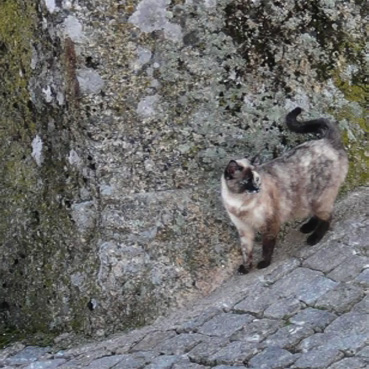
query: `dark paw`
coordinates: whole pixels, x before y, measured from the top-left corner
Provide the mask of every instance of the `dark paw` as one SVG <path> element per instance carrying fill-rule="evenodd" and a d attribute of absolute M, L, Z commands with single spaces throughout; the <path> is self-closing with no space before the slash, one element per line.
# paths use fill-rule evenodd
<path fill-rule="evenodd" d="M 241 274 L 245 274 L 249 273 L 250 269 L 250 268 L 245 267 L 242 263 L 238 269 L 238 273 Z"/>
<path fill-rule="evenodd" d="M 309 246 L 313 246 L 320 242 L 323 237 L 323 235 L 311 234 L 313 235 L 310 235 L 307 239 L 307 243 Z"/>
<path fill-rule="evenodd" d="M 258 269 L 262 269 L 268 267 L 271 263 L 271 261 L 261 260 L 263 261 L 260 261 L 257 265 L 257 267 Z"/>
<path fill-rule="evenodd" d="M 311 226 L 311 225 L 307 223 L 303 225 L 300 228 L 300 232 L 306 234 L 310 233 L 314 231 L 315 227 Z"/>
<path fill-rule="evenodd" d="M 304 233 L 305 234 L 313 232 L 317 227 L 319 225 L 319 221 L 317 218 L 313 217 L 312 218 L 300 227 L 300 232 Z"/>

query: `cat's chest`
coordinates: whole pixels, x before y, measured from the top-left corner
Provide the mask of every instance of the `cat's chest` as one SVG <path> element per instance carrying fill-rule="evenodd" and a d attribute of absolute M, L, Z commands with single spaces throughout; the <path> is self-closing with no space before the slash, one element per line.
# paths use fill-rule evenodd
<path fill-rule="evenodd" d="M 227 198 L 224 202 L 226 208 L 230 216 L 233 223 L 247 223 L 255 228 L 259 228 L 263 226 L 265 222 L 266 214 L 266 210 L 262 204 L 260 204 L 257 198 L 251 199 L 246 202 L 236 198 Z"/>

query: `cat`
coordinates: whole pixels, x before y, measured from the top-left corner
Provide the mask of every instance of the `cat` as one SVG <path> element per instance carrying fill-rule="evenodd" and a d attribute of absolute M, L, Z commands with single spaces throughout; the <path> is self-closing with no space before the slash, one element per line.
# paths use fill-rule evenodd
<path fill-rule="evenodd" d="M 335 199 L 348 171 L 348 159 L 337 125 L 325 119 L 320 119 L 298 122 L 297 117 L 303 110 L 298 107 L 286 115 L 286 125 L 292 132 L 301 133 L 321 133 L 321 138 L 303 143 L 278 158 L 263 164 L 257 164 L 255 160 L 243 159 L 231 160 L 227 166 L 221 179 L 221 189 L 222 199 L 227 213 L 239 232 L 243 262 L 239 269 L 239 273 L 246 273 L 252 268 L 254 235 L 257 230 L 262 232 L 262 260 L 256 265 L 260 269 L 270 265 L 276 241 L 281 225 L 289 220 L 311 217 L 300 229 L 302 233 L 311 233 L 306 240 L 309 245 L 314 245 L 320 241 L 329 228 Z"/>

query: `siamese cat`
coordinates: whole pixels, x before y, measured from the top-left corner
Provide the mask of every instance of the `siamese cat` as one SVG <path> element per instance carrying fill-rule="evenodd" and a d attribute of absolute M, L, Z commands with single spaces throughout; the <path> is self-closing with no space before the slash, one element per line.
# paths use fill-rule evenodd
<path fill-rule="evenodd" d="M 260 269 L 270 265 L 278 233 L 282 224 L 288 220 L 311 217 L 300 229 L 302 233 L 311 233 L 306 240 L 309 245 L 314 245 L 320 241 L 329 228 L 335 199 L 348 171 L 348 160 L 337 125 L 325 119 L 320 119 L 298 122 L 296 118 L 302 112 L 302 108 L 296 108 L 286 116 L 287 127 L 292 131 L 298 133 L 320 133 L 322 138 L 303 143 L 282 156 L 261 165 L 257 165 L 254 160 L 243 159 L 231 160 L 227 166 L 221 179 L 221 187 L 222 199 L 229 216 L 239 232 L 243 261 L 238 271 L 245 274 L 252 268 L 253 256 L 253 245 L 255 231 L 262 231 L 262 260 L 256 265 Z"/>

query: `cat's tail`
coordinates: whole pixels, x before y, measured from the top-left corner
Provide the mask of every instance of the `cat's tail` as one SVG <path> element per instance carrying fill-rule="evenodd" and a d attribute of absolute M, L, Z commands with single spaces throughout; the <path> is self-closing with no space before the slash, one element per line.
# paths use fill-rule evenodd
<path fill-rule="evenodd" d="M 286 122 L 287 126 L 292 132 L 299 133 L 319 133 L 325 138 L 330 141 L 333 146 L 337 148 L 342 148 L 341 134 L 337 125 L 324 118 L 306 121 L 297 121 L 297 117 L 302 111 L 301 107 L 297 107 L 286 115 Z"/>

